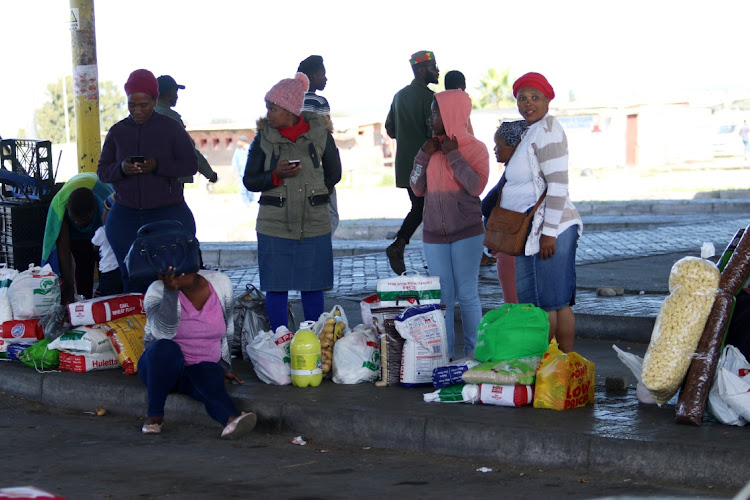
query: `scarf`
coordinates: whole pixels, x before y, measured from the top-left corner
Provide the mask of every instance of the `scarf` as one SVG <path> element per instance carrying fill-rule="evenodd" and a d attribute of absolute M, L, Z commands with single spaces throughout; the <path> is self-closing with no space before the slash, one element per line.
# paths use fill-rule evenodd
<path fill-rule="evenodd" d="M 300 116 L 297 124 L 291 126 L 285 127 L 280 127 L 278 130 L 281 136 L 288 139 L 292 142 L 296 142 L 297 138 L 301 135 L 309 131 L 310 127 L 308 122 L 307 122 Z"/>

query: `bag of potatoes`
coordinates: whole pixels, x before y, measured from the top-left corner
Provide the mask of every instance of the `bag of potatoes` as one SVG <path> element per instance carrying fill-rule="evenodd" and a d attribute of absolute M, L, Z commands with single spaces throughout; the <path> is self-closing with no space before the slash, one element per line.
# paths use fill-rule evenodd
<path fill-rule="evenodd" d="M 322 372 L 324 377 L 328 378 L 332 376 L 333 356 L 334 345 L 338 339 L 342 338 L 348 330 L 345 314 L 343 308 L 339 305 L 335 305 L 330 312 L 324 312 L 315 324 L 313 328 L 321 343 Z"/>

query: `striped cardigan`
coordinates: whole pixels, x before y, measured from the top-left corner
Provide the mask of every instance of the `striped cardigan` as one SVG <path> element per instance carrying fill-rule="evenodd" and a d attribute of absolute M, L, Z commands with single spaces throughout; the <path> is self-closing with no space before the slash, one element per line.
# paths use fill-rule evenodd
<path fill-rule="evenodd" d="M 541 235 L 556 237 L 571 226 L 577 225 L 580 237 L 583 227 L 581 218 L 569 197 L 568 186 L 568 149 L 567 138 L 561 124 L 552 116 L 548 114 L 539 121 L 533 124 L 528 128 L 519 147 L 526 147 L 533 178 L 534 188 L 537 200 L 547 190 L 545 201 L 540 206 L 533 219 L 531 231 L 526 243 L 525 255 L 530 256 L 539 252 Z"/>
<path fill-rule="evenodd" d="M 180 322 L 181 310 L 177 290 L 165 289 L 164 284 L 161 280 L 157 280 L 149 286 L 144 299 L 144 306 L 147 318 L 144 337 L 144 346 L 147 347 L 159 339 L 173 339 L 177 332 L 177 328 Z M 218 295 L 221 304 L 226 325 L 226 331 L 221 343 L 221 359 L 219 363 L 226 372 L 231 371 L 231 362 L 230 341 L 234 333 L 233 310 L 234 301 L 232 284 L 228 276 L 218 271 L 199 270 L 199 274 L 209 281 Z"/>

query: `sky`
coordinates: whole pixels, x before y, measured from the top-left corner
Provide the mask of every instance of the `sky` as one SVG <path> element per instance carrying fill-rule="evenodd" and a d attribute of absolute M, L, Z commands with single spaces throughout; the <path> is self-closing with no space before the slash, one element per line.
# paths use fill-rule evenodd
<path fill-rule="evenodd" d="M 418 1 L 328 1 L 182 0 L 95 0 L 98 77 L 122 86 L 133 69 L 147 68 L 157 75 L 170 74 L 183 85 L 176 108 L 189 127 L 223 119 L 251 125 L 264 111 L 263 95 L 280 79 L 292 77 L 300 61 L 311 54 L 323 55 L 329 82 L 322 94 L 328 98 L 334 115 L 356 115 L 365 119 L 384 120 L 394 94 L 413 78 L 408 60 L 412 51 L 433 50 L 442 74 L 454 68 L 465 73 L 470 94 L 488 68 L 509 69 L 512 79 L 532 70 L 543 73 L 554 87 L 561 105 L 572 90 L 579 102 L 603 104 L 656 100 L 681 101 L 698 91 L 712 90 L 718 96 L 750 97 L 749 45 L 750 1 L 641 0 L 604 2 L 587 0 L 510 2 L 504 0 Z M 46 99 L 46 85 L 72 73 L 70 7 L 68 0 L 0 0 L 3 20 L 0 30 L 0 136 L 11 138 L 30 123 L 34 112 Z"/>

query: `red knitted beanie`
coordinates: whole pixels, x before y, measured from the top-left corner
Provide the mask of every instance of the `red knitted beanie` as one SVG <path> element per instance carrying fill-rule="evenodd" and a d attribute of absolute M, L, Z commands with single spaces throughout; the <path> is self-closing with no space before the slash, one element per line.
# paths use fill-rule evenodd
<path fill-rule="evenodd" d="M 519 90 L 526 87 L 531 87 L 539 90 L 550 100 L 554 99 L 555 95 L 553 88 L 544 76 L 539 73 L 531 72 L 522 76 L 515 81 L 513 85 L 513 96 L 516 97 Z"/>
<path fill-rule="evenodd" d="M 151 72 L 145 69 L 139 69 L 132 72 L 124 86 L 125 92 L 128 96 L 134 93 L 145 93 L 157 100 L 159 95 L 157 78 Z"/>

